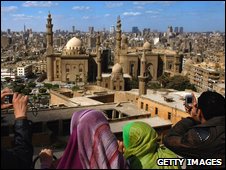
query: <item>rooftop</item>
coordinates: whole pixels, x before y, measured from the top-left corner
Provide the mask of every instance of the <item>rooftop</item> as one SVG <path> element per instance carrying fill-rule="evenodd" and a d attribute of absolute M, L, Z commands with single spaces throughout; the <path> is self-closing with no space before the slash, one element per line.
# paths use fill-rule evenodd
<path fill-rule="evenodd" d="M 184 111 L 184 107 L 183 102 L 184 104 L 184 99 L 185 95 L 190 94 L 192 93 L 189 91 L 178 91 L 171 89 L 161 91 L 157 91 L 149 89 L 147 89 L 147 93 L 146 95 L 142 95 L 143 98 L 149 99 L 158 103 L 159 103 Z M 133 90 L 126 92 L 128 93 L 139 94 L 139 89 L 133 89 Z M 197 99 L 197 96 L 198 98 L 200 94 L 195 92 L 193 92 Z M 166 101 L 166 98 L 169 98 L 173 100 L 171 101 Z"/>

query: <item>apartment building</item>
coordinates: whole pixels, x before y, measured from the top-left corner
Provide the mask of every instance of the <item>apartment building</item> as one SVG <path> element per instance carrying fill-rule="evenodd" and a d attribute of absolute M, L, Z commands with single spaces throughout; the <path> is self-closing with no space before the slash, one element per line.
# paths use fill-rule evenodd
<path fill-rule="evenodd" d="M 32 74 L 32 64 L 28 64 L 30 65 L 24 65 L 17 67 L 17 76 L 23 77 L 27 77 Z"/>
<path fill-rule="evenodd" d="M 218 83 L 218 82 L 220 78 L 220 71 L 217 70 L 214 63 L 209 63 L 202 62 L 204 63 L 197 64 L 193 64 L 192 69 L 191 67 L 189 78 L 191 83 L 195 85 L 198 92 L 202 92 L 208 90 L 213 90 L 213 88 L 214 84 Z"/>

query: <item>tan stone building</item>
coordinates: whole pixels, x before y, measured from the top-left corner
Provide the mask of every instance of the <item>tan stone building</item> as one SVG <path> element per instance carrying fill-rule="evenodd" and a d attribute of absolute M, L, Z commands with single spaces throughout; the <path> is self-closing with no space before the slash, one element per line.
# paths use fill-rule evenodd
<path fill-rule="evenodd" d="M 90 77 L 94 77 L 96 74 L 96 64 L 93 57 L 85 52 L 85 49 L 82 44 L 82 41 L 75 37 L 74 37 L 68 41 L 62 52 L 63 53 L 54 54 L 53 51 L 53 38 L 52 25 L 53 27 L 52 21 L 50 13 L 48 16 L 47 23 L 46 28 L 47 26 L 47 57 L 46 55 L 47 61 L 47 77 L 48 81 L 52 81 L 73 82 L 87 82 L 89 76 Z"/>
<path fill-rule="evenodd" d="M 121 102 L 125 101 L 127 102 L 131 102 L 138 107 L 141 111 L 145 111 L 149 113 L 152 117 L 158 116 L 163 119 L 168 120 L 169 120 L 174 124 L 181 120 L 182 118 L 190 116 L 189 115 L 189 114 L 185 112 L 184 103 L 184 99 L 186 94 L 190 94 L 192 92 L 188 91 L 178 91 L 171 89 L 158 90 L 158 91 L 148 89 L 146 94 L 140 95 L 138 89 L 132 89 L 134 90 L 123 92 L 116 92 L 114 97 L 116 98 L 114 100 L 117 104 L 117 102 Z M 197 98 L 201 94 L 193 92 Z"/>
<path fill-rule="evenodd" d="M 140 93 L 145 95 L 146 84 L 147 80 L 156 81 L 158 77 L 167 72 L 171 75 L 179 74 L 181 72 L 182 64 L 181 60 L 183 56 L 174 51 L 164 50 L 163 51 L 157 50 L 152 50 L 151 44 L 149 42 L 145 42 L 142 47 L 130 48 L 128 42 L 126 35 L 121 35 L 121 21 L 119 16 L 117 20 L 116 41 L 114 52 L 114 65 L 111 73 L 104 73 L 102 68 L 103 64 L 103 56 L 100 38 L 101 40 L 99 33 L 96 37 L 96 49 L 90 53 L 86 53 L 85 45 L 78 38 L 74 37 L 68 41 L 61 54 L 53 54 L 53 35 L 52 28 L 53 26 L 51 16 L 49 13 L 47 20 L 47 26 L 46 24 L 47 32 L 47 77 L 48 81 L 78 82 L 82 82 L 85 83 L 91 81 L 96 81 L 97 85 L 114 90 L 125 90 L 125 84 L 134 78 L 135 79 L 139 76 Z"/>

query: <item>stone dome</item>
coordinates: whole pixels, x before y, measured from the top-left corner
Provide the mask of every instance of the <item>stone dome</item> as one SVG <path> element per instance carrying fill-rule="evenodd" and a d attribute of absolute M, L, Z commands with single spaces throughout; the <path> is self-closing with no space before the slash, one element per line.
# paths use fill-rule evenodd
<path fill-rule="evenodd" d="M 122 73 L 122 66 L 118 63 L 117 63 L 113 66 L 112 71 L 113 75 L 115 73 Z"/>
<path fill-rule="evenodd" d="M 148 41 L 146 41 L 143 46 L 143 49 L 148 50 L 152 50 L 151 45 Z"/>
<path fill-rule="evenodd" d="M 65 46 L 67 50 L 80 49 L 82 45 L 81 39 L 80 41 L 78 38 L 74 37 L 72 38 L 67 42 L 66 46 Z"/>

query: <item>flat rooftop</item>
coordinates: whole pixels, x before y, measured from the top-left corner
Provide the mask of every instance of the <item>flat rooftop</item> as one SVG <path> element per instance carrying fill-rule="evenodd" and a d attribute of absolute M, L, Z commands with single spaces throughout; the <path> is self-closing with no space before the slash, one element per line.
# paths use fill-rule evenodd
<path fill-rule="evenodd" d="M 80 106 L 84 106 L 97 105 L 103 104 L 103 103 L 96 100 L 91 99 L 86 97 L 72 97 L 74 98 L 69 98 L 70 101 Z"/>
<path fill-rule="evenodd" d="M 144 122 L 148 124 L 152 127 L 155 128 L 155 127 L 170 126 L 172 125 L 172 122 L 169 120 L 165 120 L 157 116 L 156 117 L 142 118 L 131 120 L 127 120 L 115 122 L 110 122 L 110 126 L 111 130 L 113 133 L 117 133 L 122 132 L 123 126 L 128 123 L 133 122 L 139 121 Z"/>
<path fill-rule="evenodd" d="M 179 109 L 183 111 L 185 111 L 184 104 L 183 106 L 184 102 L 185 95 L 190 94 L 192 93 L 188 91 L 179 91 L 171 89 L 169 89 L 161 91 L 157 91 L 149 89 L 147 89 L 147 94 L 145 95 L 141 95 L 142 98 L 144 98 L 148 99 L 157 103 L 163 104 L 167 106 Z M 133 90 L 127 92 L 125 93 L 130 93 L 138 95 L 139 93 L 139 89 L 131 89 Z M 196 98 L 200 96 L 200 93 L 193 92 L 196 97 Z M 165 99 L 168 98 L 173 100 L 169 102 L 168 103 Z"/>

